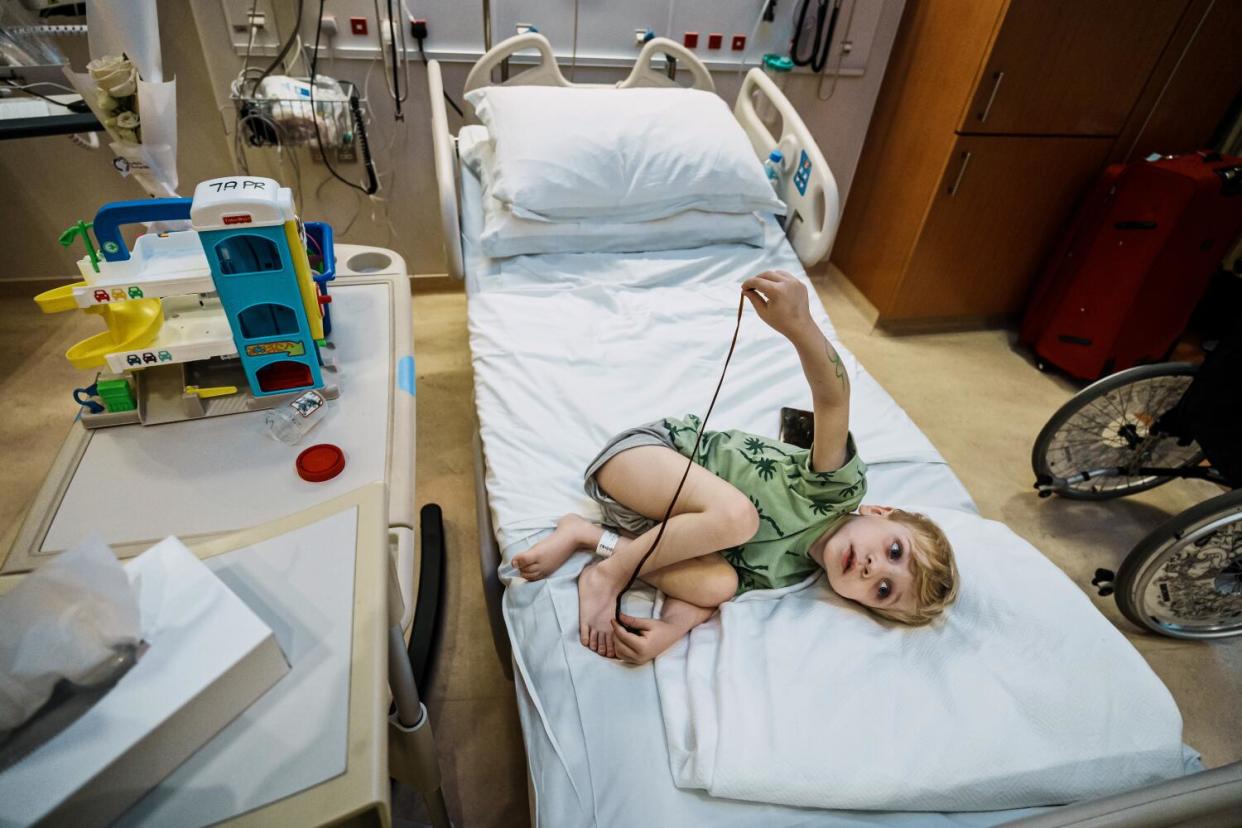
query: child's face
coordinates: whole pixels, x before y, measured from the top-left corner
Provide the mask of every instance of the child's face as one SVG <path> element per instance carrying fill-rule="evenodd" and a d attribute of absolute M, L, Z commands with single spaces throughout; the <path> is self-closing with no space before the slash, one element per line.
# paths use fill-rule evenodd
<path fill-rule="evenodd" d="M 822 562 L 830 585 L 837 594 L 866 606 L 911 611 L 916 608 L 917 598 L 914 592 L 910 562 L 914 540 L 913 532 L 906 526 L 888 518 L 891 507 L 861 506 L 858 515 L 852 516 L 829 537 L 823 549 Z"/>

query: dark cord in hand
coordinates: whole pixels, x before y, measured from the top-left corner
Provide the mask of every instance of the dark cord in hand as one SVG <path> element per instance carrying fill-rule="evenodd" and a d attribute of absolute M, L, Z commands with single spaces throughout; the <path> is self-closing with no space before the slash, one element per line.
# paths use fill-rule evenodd
<path fill-rule="evenodd" d="M 701 423 L 685 469 L 650 548 L 639 561 L 628 580 L 617 596 L 614 614 L 615 620 L 628 631 L 640 635 L 642 631 L 624 624 L 621 618 L 622 595 L 632 587 L 643 567 L 656 551 L 658 547 L 693 464 L 709 419 L 719 396 L 727 370 L 738 340 L 745 303 L 745 294 L 739 297 L 736 324 L 732 339 L 719 380 L 706 413 Z"/>

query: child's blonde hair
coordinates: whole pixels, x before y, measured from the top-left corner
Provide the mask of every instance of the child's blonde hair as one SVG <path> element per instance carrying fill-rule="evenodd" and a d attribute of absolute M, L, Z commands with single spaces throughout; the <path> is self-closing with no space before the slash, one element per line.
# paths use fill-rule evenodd
<path fill-rule="evenodd" d="M 950 542 L 938 525 L 922 514 L 895 509 L 886 517 L 908 527 L 914 535 L 915 543 L 911 552 L 910 565 L 917 602 L 914 610 L 907 612 L 886 608 L 871 608 L 872 612 L 886 619 L 914 626 L 926 625 L 944 612 L 957 596 L 959 578 Z"/>

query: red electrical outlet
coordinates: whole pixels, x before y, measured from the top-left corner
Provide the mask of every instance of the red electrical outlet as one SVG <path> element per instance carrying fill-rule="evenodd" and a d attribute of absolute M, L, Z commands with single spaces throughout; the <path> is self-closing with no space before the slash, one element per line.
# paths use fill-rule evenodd
<path fill-rule="evenodd" d="M 350 28 L 351 34 L 365 36 L 368 32 L 368 25 L 367 18 L 363 17 L 350 17 Z"/>
<path fill-rule="evenodd" d="M 708 50 L 717 50 L 722 47 L 723 39 L 723 33 L 710 33 L 708 36 Z"/>
<path fill-rule="evenodd" d="M 746 45 L 746 35 L 736 34 L 732 37 L 731 46 L 732 51 L 741 51 L 745 49 Z"/>
<path fill-rule="evenodd" d="M 699 36 L 698 32 L 685 32 L 683 35 L 683 44 L 686 48 L 691 49 L 697 48 L 698 44 Z"/>

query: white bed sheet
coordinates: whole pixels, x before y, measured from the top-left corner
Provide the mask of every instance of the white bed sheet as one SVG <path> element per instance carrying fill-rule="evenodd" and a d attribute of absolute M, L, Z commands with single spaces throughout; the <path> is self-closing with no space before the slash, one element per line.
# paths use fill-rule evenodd
<path fill-rule="evenodd" d="M 576 576 L 590 556 L 577 554 L 550 580 L 531 584 L 514 578 L 507 560 L 545 535 L 558 515 L 568 512 L 597 513 L 581 489 L 581 470 L 608 436 L 623 428 L 664 415 L 701 411 L 713 389 L 734 323 L 738 274 L 776 267 L 803 276 L 801 266 L 773 222 L 764 249 L 727 246 L 636 255 L 562 254 L 491 260 L 481 255 L 477 241 L 482 226 L 481 191 L 473 175 L 463 168 L 463 234 L 476 400 L 487 463 L 487 486 L 508 585 L 503 606 L 515 652 L 519 706 L 539 818 L 546 825 L 675 825 L 994 825 L 1033 811 L 950 814 L 823 811 L 718 799 L 673 785 L 654 672 L 605 662 L 576 643 Z M 921 504 L 976 512 L 972 499 L 929 441 L 848 351 L 838 344 L 853 381 L 852 421 L 860 452 L 870 466 L 868 503 Z M 809 392 L 787 344 L 752 315 L 748 314 L 713 423 L 775 436 L 781 404 L 809 408 Z M 651 591 L 636 591 L 627 599 L 635 614 L 650 614 Z M 616 376 L 648 376 L 642 389 L 616 385 Z M 817 321 L 835 341 L 835 333 L 819 302 L 812 302 Z M 718 353 L 707 357 L 703 342 L 719 343 Z M 600 342 L 626 344 L 600 350 Z M 697 356 L 687 369 L 686 354 Z"/>

